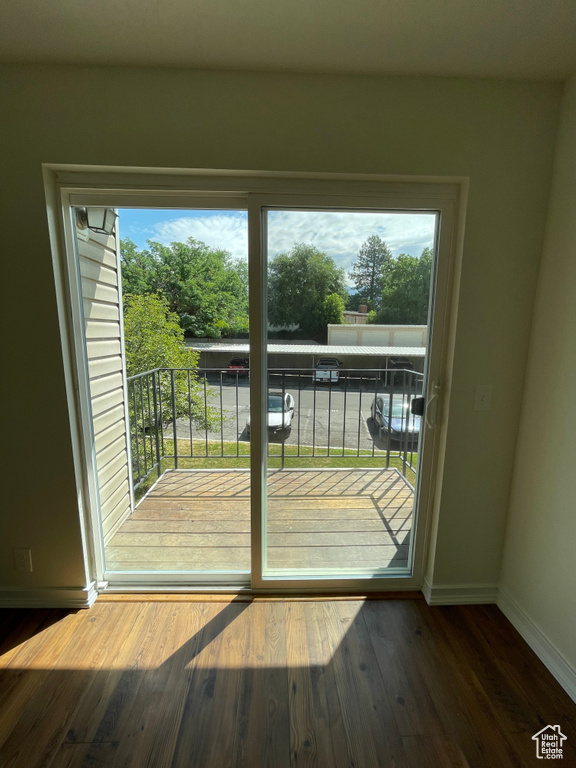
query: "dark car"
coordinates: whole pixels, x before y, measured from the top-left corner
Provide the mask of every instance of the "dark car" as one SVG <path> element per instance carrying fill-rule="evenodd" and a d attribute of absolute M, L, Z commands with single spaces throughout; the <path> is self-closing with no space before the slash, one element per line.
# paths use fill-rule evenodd
<path fill-rule="evenodd" d="M 388 386 L 401 386 L 406 382 L 410 382 L 412 378 L 411 373 L 414 369 L 413 363 L 406 357 L 388 357 L 386 369 L 383 376 L 384 384 Z"/>
<path fill-rule="evenodd" d="M 244 357 L 242 358 L 233 358 L 229 363 L 227 367 L 228 373 L 232 375 L 244 376 L 249 374 L 249 358 Z"/>
<path fill-rule="evenodd" d="M 391 396 L 387 394 L 377 394 L 371 405 L 371 413 L 374 425 L 378 430 L 381 437 L 385 437 L 389 435 L 391 439 L 410 443 L 417 442 L 419 436 L 421 421 L 421 417 L 412 414 L 410 407 L 411 398 L 400 396 Z"/>

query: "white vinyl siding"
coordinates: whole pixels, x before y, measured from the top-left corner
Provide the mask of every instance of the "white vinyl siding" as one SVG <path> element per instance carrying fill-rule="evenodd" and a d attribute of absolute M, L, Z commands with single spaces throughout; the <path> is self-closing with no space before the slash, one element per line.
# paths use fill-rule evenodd
<path fill-rule="evenodd" d="M 125 413 L 122 347 L 120 318 L 121 306 L 115 238 L 83 230 L 78 239 L 78 245 L 89 378 L 98 489 L 104 544 L 108 542 L 131 512 L 129 461 Z"/>
<path fill-rule="evenodd" d="M 120 356 L 122 353 L 122 346 L 120 340 L 108 340 L 104 341 L 96 340 L 91 341 L 87 340 L 87 349 L 89 361 L 101 358 L 106 358 L 114 356 Z"/>
<path fill-rule="evenodd" d="M 101 320 L 86 320 L 85 325 L 86 336 L 87 340 L 95 339 L 114 339 L 116 340 L 120 338 L 120 323 L 112 323 Z"/>
<path fill-rule="evenodd" d="M 113 356 L 115 355 L 102 358 L 97 358 L 89 361 L 89 373 L 90 377 L 94 378 L 108 374 L 117 372 L 122 363 L 121 356 Z"/>
<path fill-rule="evenodd" d="M 125 429 L 124 425 L 121 421 L 117 421 L 107 428 L 102 428 L 95 437 L 95 449 L 97 453 L 108 447 L 111 443 L 116 441 L 120 437 L 125 438 Z"/>

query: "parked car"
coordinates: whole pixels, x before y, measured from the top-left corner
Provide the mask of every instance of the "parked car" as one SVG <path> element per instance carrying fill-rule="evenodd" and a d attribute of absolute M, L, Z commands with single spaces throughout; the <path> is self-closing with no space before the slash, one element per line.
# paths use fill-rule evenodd
<path fill-rule="evenodd" d="M 229 374 L 241 376 L 242 375 L 249 375 L 249 358 L 233 358 L 229 363 L 227 369 Z"/>
<path fill-rule="evenodd" d="M 316 364 L 313 379 L 315 382 L 338 383 L 340 377 L 340 373 L 339 369 L 342 362 L 335 358 L 320 358 Z"/>
<path fill-rule="evenodd" d="M 381 436 L 390 434 L 390 439 L 412 443 L 418 440 L 420 429 L 421 417 L 411 414 L 410 406 L 411 398 L 401 396 L 392 396 L 385 394 L 376 394 L 371 406 L 371 414 L 373 421 Z"/>
<path fill-rule="evenodd" d="M 390 386 L 402 386 L 405 382 L 408 383 L 412 380 L 410 374 L 404 373 L 407 371 L 414 371 L 414 364 L 406 357 L 398 357 L 392 357 L 388 358 L 386 369 L 383 376 L 385 385 Z"/>
<path fill-rule="evenodd" d="M 268 431 L 269 435 L 277 435 L 281 433 L 286 437 L 290 434 L 292 421 L 294 414 L 295 406 L 295 402 L 294 398 L 291 394 L 286 392 L 283 396 L 281 393 L 269 393 L 268 398 Z M 251 419 L 249 415 L 246 424 L 246 434 L 250 438 L 251 426 Z"/>

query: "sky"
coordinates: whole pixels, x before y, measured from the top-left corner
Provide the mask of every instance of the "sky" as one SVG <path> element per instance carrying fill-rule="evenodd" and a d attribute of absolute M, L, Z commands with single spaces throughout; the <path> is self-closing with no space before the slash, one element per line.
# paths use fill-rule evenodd
<path fill-rule="evenodd" d="M 278 253 L 289 251 L 296 242 L 314 245 L 329 256 L 348 273 L 363 243 L 372 235 L 379 235 L 387 244 L 394 256 L 403 253 L 420 256 L 423 249 L 433 245 L 436 216 L 430 213 L 398 213 L 284 210 L 268 211 L 268 255 L 270 259 Z M 190 236 L 210 246 L 229 251 L 234 258 L 247 259 L 247 211 L 119 209 L 120 238 L 129 238 L 140 248 L 146 248 L 146 240 L 152 240 L 163 244 L 186 241 Z"/>

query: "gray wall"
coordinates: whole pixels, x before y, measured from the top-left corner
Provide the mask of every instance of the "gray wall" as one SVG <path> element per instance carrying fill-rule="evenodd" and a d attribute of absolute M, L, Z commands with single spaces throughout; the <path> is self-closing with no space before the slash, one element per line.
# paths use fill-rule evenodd
<path fill-rule="evenodd" d="M 567 87 L 558 144 L 547 234 L 539 280 L 514 479 L 512 489 L 501 586 L 522 619 L 533 627 L 534 633 L 552 644 L 562 660 L 572 667 L 574 696 L 576 673 L 576 496 L 576 396 L 576 122 L 576 76 Z"/>
<path fill-rule="evenodd" d="M 2 203 L 0 207 L 5 291 L 2 303 L 5 374 L 2 378 L 3 433 L 1 465 L 4 473 L 0 574 L 0 586 L 78 585 L 84 582 L 83 557 L 41 168 L 42 162 L 185 168 L 189 167 L 459 176 L 470 176 L 452 395 L 433 579 L 442 584 L 495 583 L 499 576 L 536 282 L 542 244 L 562 88 L 550 83 L 397 77 L 361 77 L 223 73 L 176 70 L 13 66 L 0 69 L 0 111 L 2 115 Z M 35 565 L 34 574 L 16 574 L 12 559 L 13 546 L 32 546 Z M 487 413 L 473 412 L 474 388 L 477 383 L 494 384 L 493 409 Z"/>

